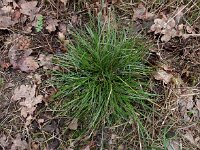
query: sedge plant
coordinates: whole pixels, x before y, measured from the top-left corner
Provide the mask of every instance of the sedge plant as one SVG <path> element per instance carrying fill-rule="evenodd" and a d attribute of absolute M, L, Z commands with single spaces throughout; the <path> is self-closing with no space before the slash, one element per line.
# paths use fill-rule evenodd
<path fill-rule="evenodd" d="M 68 49 L 67 53 L 62 55 L 56 56 L 54 60 L 55 65 L 59 66 L 59 70 L 53 72 L 53 77 L 52 82 L 59 91 L 53 97 L 60 102 L 58 107 L 61 114 L 77 118 L 89 129 L 93 129 L 103 125 L 112 125 L 120 123 L 124 121 L 134 120 L 140 122 L 141 118 L 144 118 L 146 113 L 149 113 L 152 95 L 148 90 L 148 82 L 152 69 L 146 62 L 145 57 L 147 53 L 147 49 L 143 46 L 143 42 L 137 38 L 131 38 L 127 37 L 127 33 L 116 28 L 112 28 L 110 24 L 103 25 L 100 23 L 96 23 L 99 25 L 95 26 L 91 25 L 85 26 L 84 30 L 75 30 L 72 34 L 72 41 L 67 45 Z"/>

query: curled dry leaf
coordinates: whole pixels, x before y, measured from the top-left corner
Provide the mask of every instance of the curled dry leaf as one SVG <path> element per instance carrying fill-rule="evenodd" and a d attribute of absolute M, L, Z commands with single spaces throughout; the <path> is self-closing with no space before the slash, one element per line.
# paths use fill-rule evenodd
<path fill-rule="evenodd" d="M 12 141 L 13 143 L 11 147 L 11 150 L 27 150 L 28 148 L 28 143 L 24 140 L 20 139 L 22 138 L 20 134 L 17 134 L 16 138 Z"/>
<path fill-rule="evenodd" d="M 82 150 L 90 150 L 90 145 L 88 145 Z"/>
<path fill-rule="evenodd" d="M 35 14 L 40 10 L 36 7 L 38 2 L 39 1 L 29 1 L 31 2 L 26 2 L 21 4 L 21 10 L 20 10 L 22 14 L 27 15 L 29 16 L 31 21 L 33 21 L 35 16 Z"/>
<path fill-rule="evenodd" d="M 6 16 L 1 16 L 0 19 L 0 28 L 7 28 L 14 25 L 16 22 L 12 21 L 11 18 L 12 17 Z"/>
<path fill-rule="evenodd" d="M 150 27 L 150 31 L 154 32 L 156 34 L 160 33 L 164 35 L 161 37 L 161 41 L 167 42 L 172 38 L 176 36 L 177 36 L 177 32 L 174 27 L 176 26 L 176 23 L 174 19 L 172 18 L 168 20 L 167 21 L 165 16 L 164 18 L 160 19 L 156 19 L 154 20 L 154 24 Z"/>
<path fill-rule="evenodd" d="M 171 16 L 173 17 L 168 18 L 164 13 L 161 13 L 162 18 L 157 18 L 154 20 L 154 24 L 150 27 L 150 32 L 154 32 L 155 34 L 159 34 L 158 33 L 162 35 L 161 37 L 161 41 L 166 42 L 167 42 L 172 38 L 177 36 L 179 37 L 181 36 L 185 38 L 189 37 L 184 34 L 183 33 L 183 26 L 185 25 L 181 25 L 179 26 L 178 24 L 183 15 L 183 12 L 182 12 L 185 7 L 186 6 L 181 6 L 173 13 L 175 14 Z M 187 33 L 192 33 L 192 28 L 187 27 L 189 28 L 185 30 L 188 30 L 189 32 Z"/>
<path fill-rule="evenodd" d="M 28 72 L 32 72 L 37 71 L 35 70 L 39 68 L 39 66 L 37 62 L 36 62 L 32 56 L 28 56 L 30 57 L 27 57 L 21 60 L 18 64 L 18 66 L 21 71 Z"/>
<path fill-rule="evenodd" d="M 27 78 L 32 79 L 32 80 L 36 85 L 41 84 L 42 80 L 41 82 L 41 75 L 40 75 L 36 73 L 37 74 L 32 75 L 28 75 Z"/>
<path fill-rule="evenodd" d="M 31 39 L 30 41 L 29 37 L 18 34 L 14 34 L 12 37 L 7 40 L 7 44 L 12 46 L 11 47 L 9 50 L 8 55 L 10 62 L 12 65 L 14 69 L 21 69 L 23 71 L 27 72 L 34 71 L 39 67 L 37 63 L 38 62 L 35 62 L 33 58 L 28 56 L 32 53 L 32 50 L 29 49 L 31 43 Z"/>
<path fill-rule="evenodd" d="M 180 147 L 181 143 L 179 141 L 175 140 L 169 140 L 169 143 L 167 145 L 167 149 L 170 150 L 180 150 Z"/>
<path fill-rule="evenodd" d="M 5 6 L 1 8 L 0 11 L 0 15 L 3 15 L 9 13 L 13 10 L 11 6 Z"/>
<path fill-rule="evenodd" d="M 53 55 L 48 55 L 40 54 L 38 60 L 39 60 L 39 64 L 41 67 L 42 65 L 44 69 L 50 69 L 52 67 L 52 63 Z"/>
<path fill-rule="evenodd" d="M 34 97 L 35 95 L 36 85 L 32 86 L 32 87 L 29 85 L 20 85 L 22 86 L 18 87 L 14 90 L 14 94 L 11 99 L 14 101 L 20 100 L 22 98 Z"/>
<path fill-rule="evenodd" d="M 194 138 L 193 134 L 190 130 L 186 132 L 187 133 L 183 135 L 184 137 L 185 138 L 190 141 L 190 143 L 199 148 L 200 148 L 200 143 L 197 142 Z"/>
<path fill-rule="evenodd" d="M 172 74 L 168 73 L 162 69 L 160 69 L 154 74 L 154 78 L 157 80 L 160 80 L 164 82 L 166 84 L 168 84 L 171 80 L 173 76 Z"/>
<path fill-rule="evenodd" d="M 184 15 L 183 10 L 187 7 L 184 5 L 180 7 L 174 12 L 174 14 L 176 23 L 178 24 L 183 16 Z"/>
<path fill-rule="evenodd" d="M 154 15 L 154 14 L 148 12 L 144 5 L 142 4 L 144 3 L 139 3 L 138 8 L 137 7 L 134 11 L 133 20 L 139 19 L 144 20 L 149 20 L 153 19 Z"/>
<path fill-rule="evenodd" d="M 3 134 L 4 135 L 0 135 L 0 145 L 4 147 L 7 147 L 9 144 L 7 137 Z"/>
<path fill-rule="evenodd" d="M 68 0 L 60 0 L 64 5 L 65 7 L 68 2 Z"/>
<path fill-rule="evenodd" d="M 35 96 L 36 85 L 33 86 L 29 85 L 20 85 L 22 86 L 18 87 L 14 90 L 14 95 L 12 96 L 12 100 L 14 101 L 21 100 L 22 98 L 26 99 L 24 101 L 20 102 L 21 107 L 22 106 L 21 110 L 21 114 L 23 117 L 27 117 L 28 115 L 32 115 L 36 108 L 36 105 L 42 102 L 43 96 L 41 95 Z"/>
<path fill-rule="evenodd" d="M 50 20 L 49 18 L 46 22 L 47 26 L 46 28 L 49 32 L 50 33 L 56 30 L 56 28 L 58 25 L 59 20 L 50 18 Z"/>
<path fill-rule="evenodd" d="M 66 24 L 62 23 L 60 23 L 58 29 L 59 27 L 59 31 L 65 35 L 67 31 L 67 29 Z"/>
<path fill-rule="evenodd" d="M 77 130 L 78 126 L 78 119 L 76 118 L 74 118 L 68 126 L 69 129 L 73 130 Z"/>
<path fill-rule="evenodd" d="M 26 98 L 25 101 L 21 102 L 20 103 L 21 107 L 22 105 L 21 114 L 21 115 L 26 118 L 28 115 L 33 115 L 34 112 L 36 108 L 36 105 L 42 102 L 43 97 L 42 95 L 38 95 L 37 97 L 30 98 Z"/>

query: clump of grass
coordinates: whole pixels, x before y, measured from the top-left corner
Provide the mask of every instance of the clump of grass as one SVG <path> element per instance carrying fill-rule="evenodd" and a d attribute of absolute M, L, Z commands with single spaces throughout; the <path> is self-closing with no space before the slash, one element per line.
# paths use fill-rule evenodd
<path fill-rule="evenodd" d="M 92 26 L 86 26 L 84 30 L 77 30 L 73 32 L 73 40 L 68 46 L 68 52 L 65 54 L 55 58 L 54 63 L 62 68 L 62 71 L 54 71 L 52 80 L 54 85 L 57 87 L 58 91 L 55 95 L 54 98 L 58 100 L 63 100 L 59 107 L 61 114 L 68 115 L 77 118 L 84 122 L 88 129 L 96 128 L 103 124 L 111 125 L 132 119 L 138 121 L 146 115 L 151 109 L 148 102 L 149 102 L 152 95 L 148 91 L 148 80 L 152 68 L 146 65 L 145 56 L 147 52 L 146 48 L 143 46 L 143 42 L 135 38 L 128 38 L 125 31 L 118 31 L 118 29 L 112 28 L 109 24 L 105 25 L 100 25 L 100 22 L 96 27 Z"/>

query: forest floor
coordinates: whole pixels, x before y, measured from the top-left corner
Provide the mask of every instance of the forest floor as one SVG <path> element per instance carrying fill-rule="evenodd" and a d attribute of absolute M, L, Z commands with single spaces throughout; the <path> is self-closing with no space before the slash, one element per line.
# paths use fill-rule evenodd
<path fill-rule="evenodd" d="M 77 149 L 88 150 L 93 149 L 124 150 L 128 149 L 143 150 L 196 150 L 200 149 L 200 1 L 196 0 L 170 0 L 166 1 L 158 0 L 151 1 L 151 0 L 136 1 L 130 0 L 107 0 L 102 7 L 100 0 L 83 1 L 65 0 L 41 0 L 37 1 L 23 0 L 2 0 L 0 3 L 0 150 L 58 150 L 70 150 Z M 74 28 L 79 28 L 85 25 L 88 21 L 88 12 L 90 12 L 95 16 L 102 12 L 102 22 L 107 22 L 109 18 L 116 21 L 111 21 L 116 28 L 126 28 L 131 34 L 144 37 L 149 50 L 148 61 L 154 65 L 156 69 L 151 78 L 152 90 L 159 95 L 153 108 L 157 113 L 150 114 L 145 123 L 145 128 L 151 133 L 151 137 L 146 141 L 138 134 L 138 126 L 133 122 L 126 122 L 122 124 L 108 128 L 99 129 L 90 135 L 85 135 L 80 138 L 74 138 L 79 129 L 82 125 L 76 118 L 62 117 L 57 117 L 52 109 L 52 95 L 56 93 L 56 88 L 46 82 L 51 76 L 50 72 L 57 68 L 51 63 L 54 55 L 63 54 L 67 52 L 66 44 L 70 42 L 70 30 Z"/>

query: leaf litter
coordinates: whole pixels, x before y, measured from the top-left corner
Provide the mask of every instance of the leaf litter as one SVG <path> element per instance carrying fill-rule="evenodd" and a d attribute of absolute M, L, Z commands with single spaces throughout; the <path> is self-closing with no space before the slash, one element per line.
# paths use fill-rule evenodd
<path fill-rule="evenodd" d="M 30 124 L 33 118 L 33 114 L 38 104 L 43 101 L 42 95 L 36 95 L 36 85 L 41 84 L 41 76 L 37 74 L 33 75 L 32 73 L 36 71 L 40 66 L 44 69 L 50 69 L 52 66 L 51 62 L 52 58 L 52 55 L 42 54 L 38 54 L 38 56 L 31 56 L 32 52 L 34 52 L 30 48 L 31 44 L 31 40 L 20 40 L 25 44 L 18 45 L 19 41 L 11 44 L 12 45 L 9 50 L 9 56 L 10 62 L 14 69 L 19 69 L 27 73 L 31 73 L 34 85 L 22 85 L 16 88 L 13 95 L 12 99 L 16 99 L 15 102 L 19 101 L 19 104 L 21 108 L 21 115 L 26 118 L 26 120 Z M 143 3 L 139 3 L 138 7 L 134 9 L 134 13 L 132 19 L 136 21 L 138 20 L 147 21 L 154 21 L 150 29 L 150 32 L 156 35 L 160 35 L 161 41 L 165 42 L 169 41 L 175 37 L 180 37 L 187 38 L 197 33 L 194 28 L 194 27 L 187 24 L 182 24 L 181 20 L 184 14 L 183 12 L 184 6 L 176 9 L 173 13 L 173 15 L 164 14 L 156 15 L 152 13 L 148 12 L 147 7 L 146 9 Z M 29 23 L 29 33 L 33 32 L 32 31 L 32 27 L 37 20 L 37 16 L 41 15 L 39 12 L 40 10 L 38 1 L 18 1 L 8 0 L 4 2 L 3 6 L 0 10 L 0 28 L 7 28 L 12 27 L 19 22 L 24 23 L 27 27 Z M 186 112 L 196 110 L 198 110 L 200 115 L 200 103 L 197 99 L 195 104 L 194 98 L 193 91 L 189 90 L 181 90 L 178 96 L 179 105 L 183 108 L 178 110 L 183 112 L 183 119 Z M 55 19 L 50 14 L 45 21 L 45 29 L 50 33 L 59 31 L 57 34 L 61 42 L 65 40 L 67 31 L 66 25 L 58 19 L 59 18 Z M 167 85 L 171 84 L 174 78 L 174 72 L 165 68 L 166 67 L 160 67 L 155 74 L 154 78 L 161 81 Z M 20 138 L 21 140 L 13 142 L 13 147 L 16 149 L 20 147 L 20 141 L 21 143 L 21 149 L 26 148 L 26 141 L 19 136 L 15 136 Z M 95 2 L 93 6 L 91 4 L 89 9 L 99 14 L 102 9 L 100 5 Z M 109 5 L 105 5 L 103 8 L 103 18 L 102 20 L 106 21 L 108 16 Z M 72 130 L 76 130 L 78 126 L 77 120 L 73 121 L 67 127 Z M 194 141 L 200 142 L 192 135 L 186 133 L 186 137 L 190 142 L 194 144 Z M 74 19 L 72 15 L 71 21 L 74 25 L 78 25 L 78 16 L 74 17 Z M 65 6 L 69 1 L 65 1 L 60 0 Z M 178 143 L 171 141 L 172 145 L 176 145 Z M 191 120 L 190 115 L 188 120 Z M 6 140 L 4 136 L 4 141 Z M 187 119 L 184 121 L 188 121 Z"/>
<path fill-rule="evenodd" d="M 36 85 L 30 86 L 32 85 L 20 85 L 22 86 L 18 87 L 14 90 L 14 95 L 12 96 L 12 100 L 15 101 L 22 101 L 19 103 L 21 107 L 21 115 L 26 118 L 29 115 L 33 115 L 34 111 L 36 110 L 37 104 L 42 103 L 43 97 L 42 95 L 37 95 L 36 97 L 35 93 L 36 95 Z M 24 98 L 24 100 L 22 100 L 20 99 Z"/>
<path fill-rule="evenodd" d="M 35 70 L 39 68 L 39 66 L 34 57 L 30 56 L 32 52 L 33 51 L 29 48 L 31 44 L 31 40 L 26 36 L 25 36 L 18 34 L 14 34 L 12 37 L 7 40 L 7 45 L 10 45 L 10 50 L 9 48 L 8 56 L 10 60 L 10 62 L 14 69 L 20 69 L 21 71 L 28 72 L 32 72 L 37 71 Z"/>

